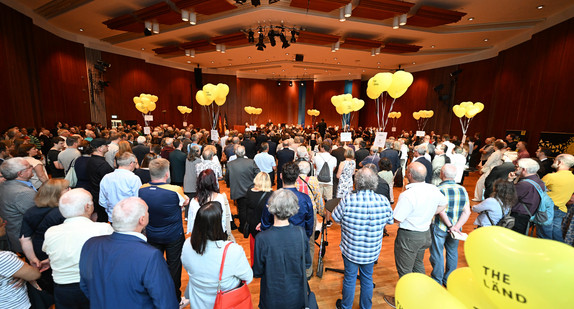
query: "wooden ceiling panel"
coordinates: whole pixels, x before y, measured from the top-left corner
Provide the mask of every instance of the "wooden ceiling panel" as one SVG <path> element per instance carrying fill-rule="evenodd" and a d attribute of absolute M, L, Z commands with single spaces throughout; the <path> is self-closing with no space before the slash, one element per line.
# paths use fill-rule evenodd
<path fill-rule="evenodd" d="M 137 19 L 134 15 L 130 14 L 126 14 L 115 18 L 113 18 L 103 22 L 109 29 L 125 31 L 134 32 L 144 32 L 144 24 Z"/>
<path fill-rule="evenodd" d="M 170 46 L 153 49 L 154 52 L 158 55 L 162 55 L 166 56 L 169 55 L 173 55 L 184 54 L 184 51 L 177 45 L 172 45 Z"/>
<path fill-rule="evenodd" d="M 38 14 L 42 16 L 47 19 L 50 19 L 57 16 L 72 10 L 78 7 L 93 1 L 94 0 L 53 0 L 33 10 Z"/>
<path fill-rule="evenodd" d="M 411 26 L 424 27 L 434 27 L 447 24 L 459 22 L 458 21 L 467 14 L 463 12 L 454 11 L 443 9 L 427 6 L 421 6 L 415 15 L 408 18 L 407 24 Z"/>
<path fill-rule="evenodd" d="M 197 51 L 195 52 L 202 51 L 210 51 L 215 50 L 215 46 L 210 43 L 207 39 L 203 39 L 205 40 L 190 41 L 190 42 L 183 43 L 179 45 L 181 49 L 185 50 L 186 49 L 194 49 Z"/>
<path fill-rule="evenodd" d="M 380 47 L 383 43 L 379 41 L 363 39 L 353 38 L 345 38 L 345 42 L 340 45 L 341 48 L 351 49 L 364 50 L 369 50 L 373 48 L 377 48 Z"/>
<path fill-rule="evenodd" d="M 176 24 L 182 22 L 181 18 L 181 14 L 172 10 L 168 4 L 164 2 L 161 2 L 139 10 L 133 13 L 135 16 L 141 20 L 156 20 L 159 24 L 171 25 Z"/>
<path fill-rule="evenodd" d="M 292 0 L 290 4 L 291 7 L 295 7 L 300 8 L 307 9 L 315 11 L 328 12 L 338 9 L 346 5 L 351 2 L 348 0 Z"/>
<path fill-rule="evenodd" d="M 354 17 L 358 17 L 377 20 L 383 20 L 394 17 L 394 16 L 408 13 L 414 5 L 414 3 L 392 0 L 361 0 L 357 6 L 353 9 L 352 16 Z"/>
<path fill-rule="evenodd" d="M 211 15 L 228 11 L 235 9 L 237 7 L 233 5 L 225 0 L 210 0 L 208 1 L 204 1 L 194 6 L 193 7 L 194 11 L 200 14 L 207 15 Z"/>
<path fill-rule="evenodd" d="M 238 32 L 232 34 L 215 37 L 214 36 L 211 40 L 212 42 L 218 44 L 224 44 L 227 46 L 238 46 L 250 44 L 246 36 L 243 32 Z"/>
<path fill-rule="evenodd" d="M 413 45 L 397 43 L 385 43 L 383 47 L 381 49 L 381 53 L 389 53 L 394 54 L 411 53 L 418 52 L 422 46 Z"/>
<path fill-rule="evenodd" d="M 330 45 L 339 41 L 340 37 L 339 36 L 324 34 L 317 33 L 306 31 L 300 30 L 297 39 L 297 43 L 302 43 L 318 45 Z"/>

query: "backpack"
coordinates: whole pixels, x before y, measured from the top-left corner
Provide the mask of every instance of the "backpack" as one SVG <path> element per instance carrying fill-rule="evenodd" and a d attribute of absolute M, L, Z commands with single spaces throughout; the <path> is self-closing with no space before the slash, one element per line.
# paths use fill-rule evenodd
<path fill-rule="evenodd" d="M 539 185 L 535 182 L 529 179 L 523 179 L 535 187 L 539 194 L 541 199 L 539 206 L 536 212 L 532 215 L 524 204 L 522 204 L 525 208 L 531 217 L 530 221 L 536 224 L 543 226 L 547 226 L 552 225 L 553 221 L 554 213 L 554 203 L 552 199 L 548 195 L 546 190 L 542 191 Z"/>
<path fill-rule="evenodd" d="M 514 227 L 515 223 L 515 218 L 511 216 L 510 217 L 510 212 L 509 210 L 507 214 L 504 214 L 504 209 L 502 204 L 500 200 L 496 199 L 499 204 L 500 205 L 503 216 L 496 225 L 502 227 L 511 229 Z M 488 211 L 485 211 L 486 215 L 492 226 L 494 226 L 495 225 L 491 219 L 488 213 Z"/>
<path fill-rule="evenodd" d="M 327 183 L 331 181 L 331 171 L 328 164 L 326 160 L 325 160 L 321 157 L 324 161 L 324 163 L 318 175 L 317 176 L 318 181 L 320 182 Z"/>

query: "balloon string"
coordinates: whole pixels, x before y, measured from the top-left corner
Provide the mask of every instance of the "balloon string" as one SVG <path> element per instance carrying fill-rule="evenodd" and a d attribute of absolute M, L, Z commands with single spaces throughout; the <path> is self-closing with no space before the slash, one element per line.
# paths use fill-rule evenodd
<path fill-rule="evenodd" d="M 375 99 L 376 108 L 376 112 L 378 125 L 378 129 L 380 130 L 380 121 L 379 104 L 379 100 L 380 96 Z"/>

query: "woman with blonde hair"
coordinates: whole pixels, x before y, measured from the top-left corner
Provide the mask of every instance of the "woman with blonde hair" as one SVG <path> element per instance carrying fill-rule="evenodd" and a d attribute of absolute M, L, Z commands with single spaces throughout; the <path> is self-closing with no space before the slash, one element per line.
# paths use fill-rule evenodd
<path fill-rule="evenodd" d="M 251 262 L 253 263 L 253 253 L 255 246 L 255 238 L 259 231 L 257 228 L 261 221 L 261 217 L 263 209 L 266 205 L 268 200 L 272 193 L 271 181 L 269 175 L 264 172 L 259 172 L 254 179 L 254 186 L 252 189 L 248 190 L 245 196 L 245 205 L 247 205 L 247 224 L 245 224 L 242 232 L 245 238 L 250 237 Z"/>
<path fill-rule="evenodd" d="M 42 270 L 46 269 L 42 274 L 41 279 L 37 282 L 43 290 L 53 293 L 53 280 L 51 274 L 51 270 L 46 262 L 48 256 L 42 251 L 42 247 L 44 240 L 44 235 L 48 228 L 63 223 L 65 219 L 61 214 L 58 208 L 61 195 L 69 190 L 69 182 L 64 179 L 50 179 L 41 186 L 34 199 L 36 206 L 29 209 L 25 212 L 22 222 L 20 242 L 24 253 L 32 266 Z"/>

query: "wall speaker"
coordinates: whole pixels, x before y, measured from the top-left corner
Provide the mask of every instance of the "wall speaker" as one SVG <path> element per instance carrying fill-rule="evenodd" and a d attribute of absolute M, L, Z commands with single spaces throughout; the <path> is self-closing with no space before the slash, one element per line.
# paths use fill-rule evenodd
<path fill-rule="evenodd" d="M 295 61 L 302 62 L 304 58 L 304 55 L 302 54 L 296 54 L 295 57 Z"/>
<path fill-rule="evenodd" d="M 203 88 L 203 84 L 202 69 L 200 68 L 196 68 L 194 69 L 195 85 L 198 90 L 199 90 Z"/>

